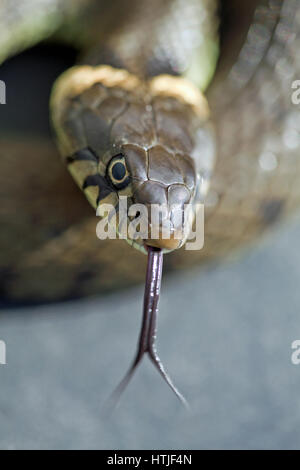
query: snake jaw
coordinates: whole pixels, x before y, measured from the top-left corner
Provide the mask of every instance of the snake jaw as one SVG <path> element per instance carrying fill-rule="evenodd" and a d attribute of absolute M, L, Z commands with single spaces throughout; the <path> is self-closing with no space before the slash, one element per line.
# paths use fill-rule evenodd
<path fill-rule="evenodd" d="M 112 394 L 110 398 L 109 408 L 112 409 L 116 406 L 123 392 L 130 381 L 133 375 L 145 354 L 147 354 L 165 381 L 181 402 L 187 407 L 187 403 L 185 399 L 175 386 L 166 371 L 158 355 L 156 347 L 158 307 L 161 284 L 163 260 L 163 252 L 160 248 L 156 248 L 151 246 L 145 245 L 148 254 L 148 258 L 145 287 L 144 295 L 143 316 L 142 325 L 136 355 L 130 368 Z"/>

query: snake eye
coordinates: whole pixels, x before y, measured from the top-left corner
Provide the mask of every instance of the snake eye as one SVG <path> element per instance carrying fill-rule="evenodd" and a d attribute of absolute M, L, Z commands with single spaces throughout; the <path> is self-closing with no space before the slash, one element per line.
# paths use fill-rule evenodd
<path fill-rule="evenodd" d="M 108 176 L 114 186 L 118 189 L 122 189 L 126 187 L 129 183 L 130 180 L 129 177 L 126 166 L 124 156 L 121 154 L 119 154 L 114 157 L 113 157 L 109 163 L 108 168 Z"/>

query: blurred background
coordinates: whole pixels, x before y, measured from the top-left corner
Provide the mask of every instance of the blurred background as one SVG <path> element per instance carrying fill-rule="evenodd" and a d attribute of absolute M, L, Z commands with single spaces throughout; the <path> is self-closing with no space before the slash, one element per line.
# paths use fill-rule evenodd
<path fill-rule="evenodd" d="M 139 287 L 102 297 L 48 306 L 1 311 L 0 337 L 7 344 L 7 365 L 0 365 L 0 449 L 211 449 L 218 448 L 299 449 L 300 399 L 300 367 L 291 363 L 291 342 L 300 338 L 299 318 L 300 306 L 300 253 L 298 246 L 300 235 L 300 220 L 296 220 L 267 239 L 259 246 L 234 261 L 211 268 L 199 269 L 164 277 L 160 305 L 158 345 L 162 359 L 175 382 L 190 402 L 190 411 L 185 410 L 146 358 L 122 398 L 119 406 L 110 418 L 103 417 L 103 404 L 126 370 L 134 354 L 141 318 L 143 288 Z"/>

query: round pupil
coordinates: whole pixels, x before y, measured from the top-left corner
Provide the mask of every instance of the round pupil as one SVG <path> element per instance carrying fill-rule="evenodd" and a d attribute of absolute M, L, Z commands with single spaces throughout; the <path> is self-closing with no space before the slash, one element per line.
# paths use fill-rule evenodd
<path fill-rule="evenodd" d="M 118 162 L 114 164 L 111 171 L 112 171 L 112 175 L 114 179 L 119 181 L 123 179 L 126 173 L 126 170 L 124 164 L 120 162 Z"/>

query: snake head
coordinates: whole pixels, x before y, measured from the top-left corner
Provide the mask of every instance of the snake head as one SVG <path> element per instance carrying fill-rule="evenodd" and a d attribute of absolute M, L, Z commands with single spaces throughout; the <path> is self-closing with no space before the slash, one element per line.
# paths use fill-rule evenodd
<path fill-rule="evenodd" d="M 120 213 L 120 202 L 123 195 L 127 200 L 126 222 L 139 229 L 132 235 L 128 231 L 126 239 L 135 247 L 144 250 L 144 244 L 157 247 L 167 251 L 177 249 L 183 245 L 191 231 L 198 204 L 203 202 L 208 188 L 214 157 L 213 135 L 208 122 L 208 107 L 205 99 L 198 89 L 187 80 L 169 75 L 161 75 L 145 81 L 126 71 L 106 66 L 79 66 L 68 70 L 56 83 L 51 99 L 52 117 L 60 148 L 72 175 L 86 195 L 91 204 L 97 209 L 105 203 L 112 204 Z M 119 228 L 124 221 L 124 217 L 119 220 Z"/>

